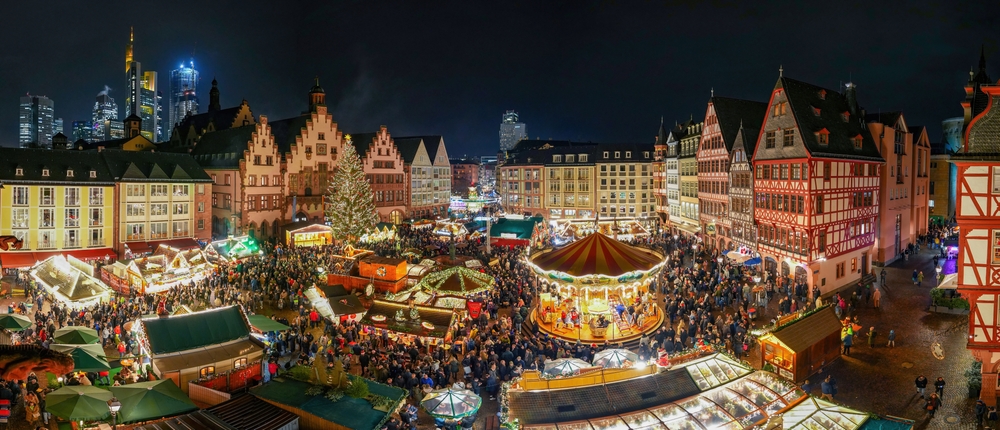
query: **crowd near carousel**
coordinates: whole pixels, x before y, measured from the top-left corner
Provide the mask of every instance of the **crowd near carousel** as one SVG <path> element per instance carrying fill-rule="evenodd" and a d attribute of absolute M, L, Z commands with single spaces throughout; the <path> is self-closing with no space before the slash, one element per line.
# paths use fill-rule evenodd
<path fill-rule="evenodd" d="M 167 249 L 97 268 L 69 257 L 46 259 L 14 282 L 26 299 L 0 319 L 0 341 L 35 346 L 55 355 L 53 373 L 32 376 L 35 400 L 23 394 L 12 399 L 35 422 L 52 418 L 86 428 L 110 417 L 93 405 L 119 403 L 111 420 L 166 428 L 199 419 L 197 414 L 279 416 L 273 428 L 391 429 L 458 428 L 552 429 L 781 428 L 859 429 L 883 419 L 812 397 L 797 387 L 818 366 L 840 357 L 836 338 L 861 329 L 836 297 L 831 306 L 801 297 L 792 281 L 762 274 L 758 259 L 705 251 L 698 238 L 634 232 L 621 238 L 613 231 L 576 229 L 560 242 L 533 220 L 526 223 L 528 241 L 486 245 L 495 234 L 475 234 L 476 226 L 448 220 L 379 227 L 351 244 L 323 239 L 261 244 L 245 236 L 210 243 L 206 249 Z M 781 302 L 777 316 L 754 322 L 750 315 L 773 300 Z M 757 365 L 747 361 L 752 354 L 762 359 Z M 216 405 L 195 413 L 196 405 Z"/>

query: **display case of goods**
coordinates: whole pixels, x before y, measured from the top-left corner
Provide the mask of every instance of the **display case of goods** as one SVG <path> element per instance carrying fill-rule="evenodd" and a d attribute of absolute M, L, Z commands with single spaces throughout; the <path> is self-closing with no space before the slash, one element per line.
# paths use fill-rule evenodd
<path fill-rule="evenodd" d="M 579 421 L 577 422 L 558 423 L 556 427 L 560 430 L 591 430 L 595 429 L 586 421 Z"/>
<path fill-rule="evenodd" d="M 659 427 L 662 428 L 662 423 L 658 418 L 649 411 L 644 410 L 626 415 L 621 415 L 621 419 L 625 421 L 629 428 L 634 430 L 636 429 L 655 428 Z"/>
<path fill-rule="evenodd" d="M 720 429 L 730 428 L 729 424 L 736 424 L 719 406 L 701 397 L 696 397 L 692 399 L 679 404 L 679 406 L 685 410 L 705 428 Z"/>
<path fill-rule="evenodd" d="M 610 418 L 593 419 L 589 421 L 594 430 L 629 430 L 629 426 L 619 417 L 608 417 Z"/>
<path fill-rule="evenodd" d="M 759 408 L 764 408 L 769 404 L 777 400 L 781 401 L 778 396 L 758 383 L 745 378 L 727 385 L 727 389 L 731 390 L 736 393 L 746 398 L 755 404 Z"/>
<path fill-rule="evenodd" d="M 756 372 L 748 378 L 762 385 L 781 396 L 789 400 L 798 398 L 805 394 L 799 389 L 799 388 L 785 380 L 779 378 L 772 374 L 764 372 Z"/>
<path fill-rule="evenodd" d="M 762 412 L 754 403 L 730 390 L 721 389 L 712 392 L 706 395 L 709 399 L 721 407 L 730 415 L 742 423 L 752 423 L 767 418 Z"/>

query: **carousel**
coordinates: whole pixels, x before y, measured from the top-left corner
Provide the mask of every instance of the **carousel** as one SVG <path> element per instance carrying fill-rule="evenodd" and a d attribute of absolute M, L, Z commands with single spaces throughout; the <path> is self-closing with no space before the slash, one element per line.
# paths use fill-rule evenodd
<path fill-rule="evenodd" d="M 664 266 L 665 256 L 650 249 L 631 246 L 596 232 L 561 249 L 537 252 L 528 258 L 527 264 L 535 273 L 538 280 L 546 287 L 532 316 L 541 331 L 564 339 L 588 342 L 611 341 L 627 341 L 657 330 L 663 322 L 663 315 L 657 308 L 654 297 L 648 293 L 649 285 Z"/>

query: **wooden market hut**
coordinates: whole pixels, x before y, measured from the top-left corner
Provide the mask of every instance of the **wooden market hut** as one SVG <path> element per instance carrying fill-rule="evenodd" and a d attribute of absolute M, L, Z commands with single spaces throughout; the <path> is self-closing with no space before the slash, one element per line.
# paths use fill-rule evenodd
<path fill-rule="evenodd" d="M 388 331 L 391 337 L 420 338 L 424 345 L 450 343 L 452 339 L 452 331 L 457 320 L 456 313 L 452 310 L 420 305 L 409 306 L 405 303 L 401 303 L 379 299 L 374 299 L 365 316 L 360 319 L 360 325 L 372 327 L 378 336 L 383 331 Z"/>
<path fill-rule="evenodd" d="M 776 373 L 795 382 L 801 382 L 841 355 L 841 341 L 840 336 L 842 325 L 831 306 L 826 306 L 807 316 L 789 322 L 775 331 L 766 334 L 760 338 L 763 360 L 775 367 Z"/>
<path fill-rule="evenodd" d="M 332 231 L 331 227 L 319 222 L 307 221 L 300 221 L 281 226 L 286 236 L 286 244 L 290 247 L 329 245 L 333 243 Z"/>

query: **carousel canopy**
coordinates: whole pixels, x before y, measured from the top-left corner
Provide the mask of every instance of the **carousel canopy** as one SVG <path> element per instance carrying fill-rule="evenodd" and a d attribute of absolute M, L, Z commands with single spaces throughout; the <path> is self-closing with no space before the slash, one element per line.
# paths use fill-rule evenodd
<path fill-rule="evenodd" d="M 417 288 L 422 288 L 442 294 L 464 296 L 477 293 L 485 290 L 493 286 L 494 280 L 492 276 L 461 266 L 455 266 L 450 268 L 428 274 L 418 283 Z"/>
<path fill-rule="evenodd" d="M 563 248 L 538 255 L 532 258 L 532 262 L 542 270 L 562 272 L 577 277 L 592 275 L 616 276 L 635 271 L 648 271 L 662 262 L 662 257 L 647 250 L 628 245 L 599 233 L 594 233 Z"/>

